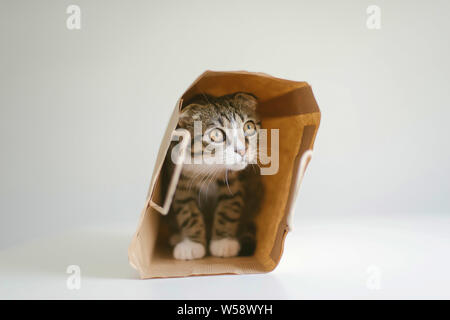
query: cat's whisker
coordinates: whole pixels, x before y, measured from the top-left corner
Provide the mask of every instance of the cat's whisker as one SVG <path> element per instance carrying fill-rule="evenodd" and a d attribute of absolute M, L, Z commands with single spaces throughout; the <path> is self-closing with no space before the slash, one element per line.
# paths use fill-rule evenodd
<path fill-rule="evenodd" d="M 194 184 L 197 185 L 199 181 L 202 181 L 204 177 L 207 173 L 209 169 L 207 166 L 199 166 L 198 169 L 198 171 L 191 180 L 189 191 Z"/>
<path fill-rule="evenodd" d="M 233 194 L 230 188 L 228 180 L 228 169 L 226 169 L 225 175 L 225 179 L 227 187 L 231 195 L 232 194 Z"/>
<path fill-rule="evenodd" d="M 218 174 L 219 170 L 217 167 L 216 169 L 214 169 L 211 175 L 211 178 L 207 186 L 206 193 L 205 192 L 206 196 L 208 193 L 209 187 L 213 181 L 215 181 L 217 177 L 217 172 Z"/>
<path fill-rule="evenodd" d="M 212 168 L 206 167 L 207 171 L 206 173 L 201 180 L 200 184 L 198 198 L 199 196 L 199 203 L 200 201 L 202 192 L 204 189 L 204 188 L 208 186 L 208 181 L 210 177 L 214 171 L 214 167 Z M 204 191 L 205 197 L 207 197 L 207 189 L 205 193 Z"/>
<path fill-rule="evenodd" d="M 198 193 L 199 205 L 201 202 L 201 193 L 203 186 L 203 182 L 206 178 L 208 174 L 207 175 L 207 171 L 206 174 L 200 176 L 202 177 L 199 178 L 199 182 L 196 184 L 199 185 L 198 189 Z M 208 170 L 210 168 L 205 168 L 206 170 L 204 172 Z"/>
<path fill-rule="evenodd" d="M 188 190 L 192 190 L 191 189 L 194 184 L 194 182 L 196 182 L 201 175 L 203 171 L 204 173 L 204 168 L 200 168 L 198 172 L 194 174 L 194 176 L 192 177 L 188 186 Z"/>

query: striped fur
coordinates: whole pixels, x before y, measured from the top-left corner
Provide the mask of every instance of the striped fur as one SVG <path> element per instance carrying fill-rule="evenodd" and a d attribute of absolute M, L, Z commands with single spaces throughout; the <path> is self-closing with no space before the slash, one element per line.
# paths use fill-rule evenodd
<path fill-rule="evenodd" d="M 172 232 L 171 243 L 174 247 L 174 258 L 187 260 L 201 258 L 208 253 L 220 257 L 230 257 L 238 255 L 252 255 L 255 249 L 255 236 L 256 230 L 253 218 L 262 196 L 262 187 L 260 179 L 259 168 L 256 164 L 258 131 L 260 127 L 260 121 L 256 113 L 257 98 L 249 94 L 237 93 L 230 95 L 218 97 L 203 95 L 194 98 L 182 111 L 178 126 L 191 132 L 191 155 L 194 161 L 190 164 L 184 164 L 168 217 Z M 202 121 L 202 131 L 198 136 L 194 135 L 194 121 Z M 195 162 L 210 156 L 220 160 L 219 163 L 201 163 Z M 173 165 L 166 163 L 166 176 L 170 177 Z M 209 149 L 213 145 L 213 152 Z M 223 137 L 223 141 L 217 138 Z"/>

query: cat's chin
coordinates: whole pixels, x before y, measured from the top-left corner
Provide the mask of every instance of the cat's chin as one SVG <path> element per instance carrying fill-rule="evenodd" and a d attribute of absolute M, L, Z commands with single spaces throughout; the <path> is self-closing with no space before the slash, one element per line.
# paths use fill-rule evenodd
<path fill-rule="evenodd" d="M 227 165 L 226 168 L 227 169 L 234 171 L 239 171 L 245 169 L 247 167 L 247 163 L 243 162 L 241 163 L 234 164 L 230 165 Z"/>
<path fill-rule="evenodd" d="M 240 171 L 246 168 L 248 164 L 247 162 L 240 162 L 238 163 L 229 164 L 223 165 L 224 164 L 219 165 L 199 164 L 189 164 L 183 166 L 183 172 L 186 176 L 190 176 L 194 177 L 199 175 L 202 176 L 206 176 L 211 172 L 220 173 L 224 173 L 227 171 Z"/>

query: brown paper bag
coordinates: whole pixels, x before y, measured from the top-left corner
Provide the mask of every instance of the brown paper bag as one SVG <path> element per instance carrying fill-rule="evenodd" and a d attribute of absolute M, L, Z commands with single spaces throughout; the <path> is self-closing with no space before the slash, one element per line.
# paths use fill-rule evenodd
<path fill-rule="evenodd" d="M 130 264 L 139 271 L 141 278 L 176 277 L 199 275 L 260 273 L 272 271 L 278 264 L 282 254 L 285 237 L 291 225 L 291 210 L 304 172 L 312 154 L 312 149 L 320 120 L 320 111 L 314 97 L 310 86 L 305 82 L 291 81 L 272 77 L 266 74 L 241 71 L 237 72 L 222 72 L 206 71 L 193 83 L 177 102 L 164 136 L 157 158 L 147 198 L 140 219 L 139 224 L 128 251 Z M 181 164 L 177 166 L 167 186 L 163 184 L 161 176 L 162 167 L 173 135 L 184 135 L 175 131 L 183 103 L 201 92 L 216 96 L 221 96 L 239 91 L 254 93 L 259 99 L 258 111 L 262 119 L 262 129 L 278 129 L 279 164 L 276 174 L 261 176 L 266 193 L 256 219 L 257 231 L 257 247 L 254 255 L 249 257 L 220 258 L 208 256 L 197 260 L 185 261 L 175 260 L 172 256 L 172 250 L 169 244 L 167 227 L 160 220 L 162 214 L 167 214 L 181 169 Z"/>

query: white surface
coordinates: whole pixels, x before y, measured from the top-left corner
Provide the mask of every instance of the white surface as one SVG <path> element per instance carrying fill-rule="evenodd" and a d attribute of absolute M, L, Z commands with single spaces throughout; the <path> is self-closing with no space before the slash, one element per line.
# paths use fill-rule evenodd
<path fill-rule="evenodd" d="M 344 298 L 449 297 L 450 171 L 450 89 L 449 0 L 407 0 L 367 2 L 355 0 L 287 1 L 221 1 L 77 0 L 82 18 L 80 31 L 66 29 L 67 6 L 73 2 L 18 0 L 0 2 L 0 296 L 15 298 L 317 298 Z M 268 275 L 138 281 L 126 258 L 129 240 L 139 219 L 160 141 L 175 102 L 196 77 L 207 69 L 258 71 L 293 80 L 309 81 L 323 115 L 311 162 L 302 185 L 296 211 L 294 232 L 288 235 L 284 257 L 276 271 Z M 66 266 L 80 264 L 83 283 L 79 291 L 66 290 Z M 367 29 L 368 5 L 377 4 L 381 10 L 381 30 Z M 366 288 L 367 270 L 381 271 L 381 290 L 370 290 Z M 104 226 L 105 222 L 131 227 L 92 229 L 88 226 Z"/>
<path fill-rule="evenodd" d="M 134 227 L 120 229 L 116 227 L 76 230 L 65 235 L 36 241 L 0 251 L 0 298 L 27 298 L 98 299 L 102 298 L 147 299 L 282 299 L 340 298 L 347 299 L 388 298 L 450 298 L 450 261 L 448 255 L 450 247 L 449 217 L 435 216 L 431 219 L 404 216 L 401 220 L 387 217 L 368 219 L 364 218 L 313 220 L 298 221 L 302 223 L 287 238 L 284 255 L 278 268 L 272 273 L 260 275 L 195 277 L 189 278 L 139 280 L 136 272 L 127 263 L 127 249 Z M 81 269 L 81 289 L 69 290 L 66 285 L 67 278 L 66 269 L 68 265 L 79 265 Z M 380 287 L 377 291 L 367 285 L 374 267 L 380 271 Z"/>

